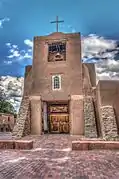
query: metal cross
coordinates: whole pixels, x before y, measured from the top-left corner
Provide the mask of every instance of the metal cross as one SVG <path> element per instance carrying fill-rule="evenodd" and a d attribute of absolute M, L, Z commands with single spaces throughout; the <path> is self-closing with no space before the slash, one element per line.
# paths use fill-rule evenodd
<path fill-rule="evenodd" d="M 58 16 L 56 16 L 56 21 L 52 21 L 51 23 L 56 23 L 56 30 L 58 33 L 58 27 L 59 23 L 65 22 L 62 20 L 58 20 Z"/>

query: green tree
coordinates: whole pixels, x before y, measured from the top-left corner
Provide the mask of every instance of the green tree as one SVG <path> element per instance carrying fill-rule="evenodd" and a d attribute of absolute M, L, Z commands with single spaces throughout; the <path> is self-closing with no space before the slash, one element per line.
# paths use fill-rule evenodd
<path fill-rule="evenodd" d="M 0 99 L 0 113 L 7 113 L 16 115 L 16 112 L 13 106 L 10 102 L 5 100 L 6 99 Z"/>

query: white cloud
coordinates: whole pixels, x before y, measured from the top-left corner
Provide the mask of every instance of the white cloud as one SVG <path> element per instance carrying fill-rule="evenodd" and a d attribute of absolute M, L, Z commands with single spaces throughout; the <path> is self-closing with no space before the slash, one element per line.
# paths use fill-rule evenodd
<path fill-rule="evenodd" d="M 11 43 L 6 43 L 6 46 L 10 47 L 11 45 Z"/>
<path fill-rule="evenodd" d="M 10 60 L 6 61 L 3 62 L 8 65 L 12 64 L 12 61 Z"/>
<path fill-rule="evenodd" d="M 19 51 L 12 49 L 10 49 L 11 55 L 8 56 L 8 58 L 10 58 L 19 57 L 20 55 Z"/>
<path fill-rule="evenodd" d="M 82 58 L 84 62 L 91 62 L 96 63 L 96 67 L 97 79 L 108 79 L 106 78 L 113 79 L 118 79 L 119 75 L 119 61 L 114 59 L 119 51 L 119 47 L 117 47 L 117 41 L 113 40 L 105 39 L 104 37 L 100 37 L 96 35 L 92 34 L 90 34 L 90 35 L 86 37 L 82 37 Z M 20 50 L 18 46 L 10 43 L 6 43 L 6 46 L 9 48 L 8 63 L 5 61 L 6 64 L 11 64 L 11 60 L 12 62 L 21 60 L 32 59 L 32 54 L 33 42 L 29 39 L 24 40 L 24 42 L 26 46 L 26 50 Z M 69 26 L 68 28 L 73 28 Z"/>
<path fill-rule="evenodd" d="M 32 49 L 28 49 L 28 52 L 32 52 Z"/>
<path fill-rule="evenodd" d="M 18 49 L 18 46 L 17 45 L 13 45 L 14 50 L 15 49 Z"/>
<path fill-rule="evenodd" d="M 114 40 L 107 40 L 102 37 L 97 36 L 92 34 L 92 35 L 87 36 L 89 37 L 82 37 L 82 56 L 85 56 L 89 58 L 95 58 L 93 57 L 100 58 L 107 58 L 105 57 L 110 58 L 108 57 L 114 58 L 116 51 L 108 52 L 106 51 L 109 50 L 115 50 L 115 49 L 117 45 L 116 41 Z"/>
<path fill-rule="evenodd" d="M 9 50 L 8 52 L 9 54 L 7 57 L 7 58 L 12 60 L 10 60 L 13 64 L 13 62 L 16 62 L 27 59 L 31 59 L 32 57 L 32 48 L 33 44 L 32 41 L 27 39 L 28 40 L 24 40 L 24 44 L 28 47 L 27 48 L 26 50 L 20 50 L 18 46 L 19 45 L 8 43 L 10 42 L 6 43 L 6 45 Z M 9 64 L 9 60 L 6 60 L 5 59 L 4 63 Z"/>
<path fill-rule="evenodd" d="M 8 21 L 10 21 L 10 19 L 6 17 L 7 18 L 4 18 L 0 19 L 0 28 L 3 28 L 3 24 Z"/>
<path fill-rule="evenodd" d="M 31 57 L 32 56 L 28 54 L 30 53 L 26 53 L 24 54 L 24 58 L 28 59 L 26 58 L 30 59 Z"/>
<path fill-rule="evenodd" d="M 96 65 L 97 79 L 108 79 L 112 80 L 112 79 L 116 80 L 114 79 L 118 80 L 119 78 L 119 61 L 117 61 L 113 59 L 108 59 L 106 60 L 102 60 L 98 63 Z"/>
<path fill-rule="evenodd" d="M 115 58 L 117 54 L 118 52 L 119 54 L 119 49 L 117 46 L 117 41 L 113 40 L 105 39 L 104 37 L 100 37 L 92 34 L 87 37 L 82 37 L 82 57 L 85 63 L 86 62 L 92 62 L 96 63 L 96 67 L 97 79 L 119 79 L 119 60 L 116 60 Z"/>
<path fill-rule="evenodd" d="M 27 39 L 25 40 L 24 41 L 24 42 L 27 46 L 32 47 L 33 47 L 33 42 L 31 40 Z"/>

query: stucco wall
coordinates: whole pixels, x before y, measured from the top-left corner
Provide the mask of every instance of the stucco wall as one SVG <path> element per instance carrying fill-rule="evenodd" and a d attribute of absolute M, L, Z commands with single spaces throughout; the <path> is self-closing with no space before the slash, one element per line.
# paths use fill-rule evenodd
<path fill-rule="evenodd" d="M 86 63 L 82 64 L 83 68 L 82 67 L 83 71 L 83 89 L 84 99 L 83 97 L 84 104 L 83 102 L 84 106 L 83 105 L 84 109 L 84 115 L 85 131 L 85 136 L 87 137 L 96 138 L 98 133 L 97 132 L 97 116 L 96 114 L 97 112 L 95 103 L 96 99 L 95 101 L 95 96 L 94 89 L 93 89 L 96 83 L 96 77 L 95 68 L 94 64 L 87 64 Z"/>
<path fill-rule="evenodd" d="M 25 71 L 24 80 L 24 90 L 23 95 L 26 96 L 30 95 L 31 92 L 33 79 L 32 78 L 32 67 L 33 66 L 29 65 L 25 67 Z"/>
<path fill-rule="evenodd" d="M 86 64 L 82 64 L 82 70 L 83 74 L 82 72 L 83 86 L 83 94 L 86 95 L 91 95 L 92 87 L 91 81 L 90 77 L 89 70 Z"/>
<path fill-rule="evenodd" d="M 15 122 L 15 120 L 14 115 L 10 114 L 2 113 L 0 113 L 0 131 L 7 131 L 11 132 L 13 129 Z"/>
<path fill-rule="evenodd" d="M 90 77 L 91 86 L 94 87 L 96 86 L 96 77 L 95 64 L 93 63 L 84 63 L 84 65 L 88 68 L 88 72 Z"/>
<path fill-rule="evenodd" d="M 31 90 L 31 95 L 35 96 L 37 95 L 41 96 L 42 100 L 46 101 L 59 100 L 68 100 L 70 94 L 71 95 L 81 95 L 82 93 L 82 75 L 81 54 L 81 44 L 80 35 L 79 33 L 73 34 L 54 33 L 50 35 L 42 37 L 35 37 L 34 40 L 34 45 L 33 64 L 32 68 L 33 78 L 33 84 Z M 48 62 L 47 58 L 48 56 L 48 47 L 47 43 L 48 39 L 51 42 L 56 39 L 59 40 L 65 39 L 66 41 L 66 61 Z M 62 87 L 60 91 L 52 91 L 52 75 L 54 75 L 55 74 L 61 74 L 62 82 Z"/>
<path fill-rule="evenodd" d="M 101 106 L 105 106 L 109 105 L 114 107 L 112 108 L 114 108 L 117 120 L 119 123 L 119 81 L 109 80 L 102 80 L 104 81 L 99 81 L 98 85 L 100 90 L 100 104 Z"/>
<path fill-rule="evenodd" d="M 104 124 L 108 117 L 109 117 L 110 117 L 109 121 L 112 121 L 110 122 L 115 123 L 116 121 L 117 133 L 119 129 L 118 125 L 119 123 L 119 81 L 107 80 L 101 80 L 103 81 L 99 81 L 96 89 L 97 93 L 97 99 L 99 112 L 100 120 L 100 125 L 103 125 L 101 124 L 104 120 Z M 112 116 L 107 116 L 104 112 L 106 111 L 107 112 L 107 108 L 109 108 L 108 111 L 110 111 L 110 109 L 113 109 L 113 114 L 111 111 L 110 114 L 112 114 Z M 110 128 L 110 130 L 113 130 L 111 126 L 114 126 L 109 124 L 108 124 Z M 106 110 L 104 110 L 102 113 L 102 108 L 106 107 Z M 106 119 L 105 117 L 106 115 L 107 117 Z"/>

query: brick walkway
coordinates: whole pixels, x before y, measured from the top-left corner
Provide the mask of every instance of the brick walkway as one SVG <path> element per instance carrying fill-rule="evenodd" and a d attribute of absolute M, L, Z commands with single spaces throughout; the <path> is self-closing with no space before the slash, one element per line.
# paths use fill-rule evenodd
<path fill-rule="evenodd" d="M 34 149 L 30 151 L 16 151 L 12 150 L 0 151 L 0 179 L 119 179 L 119 151 L 71 151 L 71 142 L 72 138 L 68 135 L 62 136 L 64 135 L 43 135 L 45 136 L 29 137 L 27 138 L 31 139 L 35 139 Z"/>

